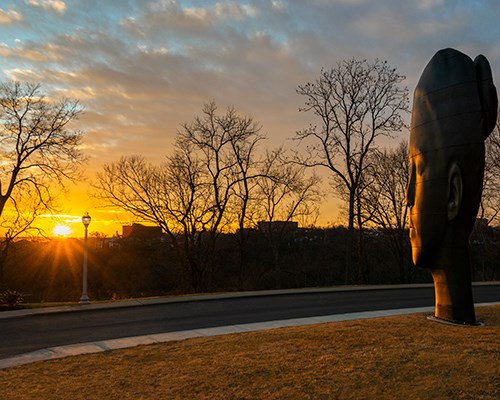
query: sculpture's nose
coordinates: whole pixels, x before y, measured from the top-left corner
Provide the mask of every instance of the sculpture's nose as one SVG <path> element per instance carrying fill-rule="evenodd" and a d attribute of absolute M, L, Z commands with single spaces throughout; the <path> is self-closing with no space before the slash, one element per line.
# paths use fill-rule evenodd
<path fill-rule="evenodd" d="M 407 185 L 405 200 L 406 198 L 406 206 L 410 208 L 414 206 L 415 196 L 415 175 L 412 168 L 412 171 L 410 175 L 408 186 Z"/>

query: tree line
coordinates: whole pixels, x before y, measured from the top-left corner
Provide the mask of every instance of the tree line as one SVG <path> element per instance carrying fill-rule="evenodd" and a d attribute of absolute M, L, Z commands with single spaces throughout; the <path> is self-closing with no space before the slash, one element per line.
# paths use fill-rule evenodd
<path fill-rule="evenodd" d="M 344 284 L 344 267 L 348 237 L 347 227 L 315 228 L 300 228 L 289 225 L 284 234 L 271 245 L 264 229 L 250 229 L 247 238 L 247 272 L 242 283 L 238 264 L 239 252 L 237 233 L 220 234 L 215 253 L 216 268 L 213 273 L 204 275 L 202 290 L 216 292 L 243 290 L 263 290 L 276 288 L 274 257 L 277 253 L 280 269 L 281 288 L 335 286 Z M 168 236 L 152 239 L 133 237 L 108 240 L 102 237 L 92 236 L 88 243 L 88 279 L 89 297 L 93 300 L 101 300 L 192 293 L 191 281 Z M 20 240 L 13 243 L 4 275 L 9 287 L 24 295 L 26 302 L 78 301 L 82 290 L 81 274 L 83 251 L 82 239 L 58 239 Z M 408 242 L 404 247 L 408 255 L 405 268 L 401 269 L 392 253 L 388 251 L 391 239 L 385 230 L 368 230 L 364 239 L 369 284 L 432 283 L 430 270 L 411 267 Z M 472 235 L 471 254 L 474 280 L 481 281 L 500 279 L 500 228 L 483 225 Z"/>
<path fill-rule="evenodd" d="M 330 69 L 322 69 L 317 80 L 297 86 L 297 94 L 304 99 L 304 106 L 299 110 L 311 116 L 316 123 L 295 132 L 293 148 L 268 148 L 263 128 L 253 117 L 241 115 L 233 106 L 221 111 L 213 100 L 205 104 L 200 115 L 182 125 L 176 135 L 174 148 L 160 164 L 147 162 L 146 155 L 125 156 L 104 166 L 93 184 L 94 194 L 102 203 L 123 209 L 140 221 L 159 225 L 168 238 L 170 258 L 176 260 L 184 290 L 201 291 L 214 287 L 224 263 L 220 253 L 229 234 L 234 242 L 231 248 L 232 276 L 236 276 L 234 288 L 244 290 L 255 277 L 256 244 L 254 236 L 256 227 L 266 239 L 267 259 L 261 262 L 271 267 L 267 273 L 275 289 L 289 285 L 282 246 L 291 222 L 296 220 L 302 228 L 315 226 L 322 200 L 332 193 L 342 202 L 346 229 L 343 237 L 341 262 L 326 262 L 323 268 L 335 269 L 335 284 L 369 283 L 374 281 L 373 253 L 374 235 L 383 232 L 384 249 L 389 249 L 396 269 L 397 281 L 407 281 L 409 259 L 405 195 L 408 176 L 408 150 L 406 141 L 380 148 L 380 140 L 385 137 L 386 143 L 405 128 L 405 114 L 409 112 L 408 88 L 401 85 L 405 78 L 386 62 L 347 59 Z M 37 229 L 35 222 L 38 215 L 55 210 L 54 189 L 63 187 L 65 179 L 76 180 L 79 166 L 86 159 L 80 148 L 83 133 L 67 128 L 83 112 L 77 101 L 64 99 L 57 103 L 45 99 L 39 85 L 8 82 L 0 86 L 0 118 L 2 126 L 2 167 L 0 181 L 0 215 L 5 233 L 0 251 L 0 285 L 9 250 L 15 239 Z M 483 198 L 479 217 L 490 224 L 498 223 L 500 208 L 498 185 L 500 178 L 500 134 L 498 128 L 488 139 Z M 325 172 L 327 182 L 321 182 L 319 175 Z M 291 244 L 290 254 L 297 249 Z"/>

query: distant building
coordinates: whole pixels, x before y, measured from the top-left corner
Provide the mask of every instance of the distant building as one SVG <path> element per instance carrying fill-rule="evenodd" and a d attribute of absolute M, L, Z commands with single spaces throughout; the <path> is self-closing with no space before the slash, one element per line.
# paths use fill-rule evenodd
<path fill-rule="evenodd" d="M 162 232 L 161 227 L 155 226 L 147 226 L 140 224 L 134 223 L 131 225 L 122 226 L 122 238 L 132 238 L 149 239 L 158 238 L 162 237 Z"/>
<path fill-rule="evenodd" d="M 292 221 L 259 221 L 258 226 L 259 230 L 265 232 L 292 232 L 297 230 L 298 226 L 298 222 Z"/>
<path fill-rule="evenodd" d="M 120 248 L 120 238 L 118 237 L 114 237 L 112 238 L 108 238 L 104 239 L 105 247 L 110 248 Z"/>

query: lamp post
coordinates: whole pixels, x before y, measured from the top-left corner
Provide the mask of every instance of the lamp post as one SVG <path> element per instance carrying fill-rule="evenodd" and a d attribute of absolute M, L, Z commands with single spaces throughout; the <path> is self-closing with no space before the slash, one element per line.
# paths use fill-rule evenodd
<path fill-rule="evenodd" d="M 88 227 L 91 221 L 91 217 L 89 215 L 87 211 L 82 218 L 82 222 L 84 226 L 85 230 L 84 243 L 83 268 L 83 273 L 82 294 L 79 303 L 83 305 L 90 304 L 89 298 L 87 292 L 87 286 L 88 254 L 88 246 L 87 242 L 88 236 Z"/>

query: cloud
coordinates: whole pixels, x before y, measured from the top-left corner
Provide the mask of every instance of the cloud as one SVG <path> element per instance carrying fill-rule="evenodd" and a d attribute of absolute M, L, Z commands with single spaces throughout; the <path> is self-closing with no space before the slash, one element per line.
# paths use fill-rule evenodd
<path fill-rule="evenodd" d="M 60 0 L 27 0 L 27 4 L 28 4 L 35 7 L 40 7 L 44 9 L 62 14 L 66 11 L 66 5 L 64 1 Z"/>
<path fill-rule="evenodd" d="M 0 44 L 0 55 L 7 58 L 12 58 L 16 60 L 22 61 L 42 63 L 42 62 L 55 61 L 61 60 L 62 55 L 59 53 L 60 49 L 55 45 L 50 43 L 46 44 L 42 44 L 31 42 L 23 43 L 19 42 L 17 47 L 11 47 L 4 43 Z"/>
<path fill-rule="evenodd" d="M 220 105 L 233 104 L 260 119 L 271 122 L 266 127 L 277 137 L 293 136 L 293 125 L 303 117 L 295 112 L 301 100 L 295 93 L 296 86 L 314 78 L 322 67 L 332 67 L 340 60 L 351 57 L 386 59 L 412 80 L 435 50 L 451 38 L 463 38 L 473 22 L 459 5 L 450 9 L 447 16 L 438 14 L 443 5 L 440 1 L 426 1 L 426 7 L 403 7 L 393 0 L 375 3 L 362 1 L 315 2 L 314 7 L 287 1 L 241 3 L 237 2 L 198 2 L 196 7 L 184 7 L 177 1 L 150 2 L 148 6 L 122 8 L 119 15 L 114 15 L 115 4 L 110 2 L 108 13 L 99 13 L 99 25 L 92 26 L 67 25 L 66 32 L 49 38 L 53 51 L 49 58 L 45 42 L 38 50 L 35 44 L 18 49 L 16 55 L 38 64 L 30 68 L 47 84 L 65 88 L 68 94 L 81 94 L 88 109 L 110 116 L 100 124 L 102 129 L 107 123 L 111 132 L 122 131 L 131 132 L 133 124 L 115 116 L 131 114 L 141 135 L 160 135 L 161 127 L 172 137 L 181 122 L 188 120 L 200 110 L 203 102 L 214 98 Z M 118 141 L 106 140 L 106 144 L 125 149 Z M 73 75 L 57 73 L 61 70 L 72 71 Z"/>
<path fill-rule="evenodd" d="M 445 0 L 420 0 L 420 1 L 416 3 L 416 6 L 422 9 L 431 9 L 437 6 L 441 6 L 443 5 Z"/>
<path fill-rule="evenodd" d="M 258 16 L 258 10 L 256 7 L 249 4 L 240 4 L 233 2 L 219 2 L 215 4 L 214 11 L 214 15 L 218 18 L 222 20 L 229 18 L 237 20 L 243 20 L 249 17 L 254 17 Z"/>
<path fill-rule="evenodd" d="M 51 67 L 43 60 L 39 60 L 39 68 L 17 68 L 9 70 L 11 77 L 26 80 L 43 81 L 45 85 L 64 88 L 60 93 L 70 97 L 77 96 L 87 108 L 87 115 L 82 118 L 82 127 L 88 132 L 89 142 L 96 154 L 109 155 L 111 149 L 117 154 L 140 150 L 134 144 L 139 133 L 142 139 L 141 150 L 157 160 L 167 154 L 174 135 L 180 124 L 193 118 L 200 110 L 204 102 L 215 99 L 222 108 L 230 104 L 244 108 L 246 113 L 255 115 L 260 107 L 267 103 L 268 114 L 276 127 L 278 122 L 272 109 L 273 101 L 281 99 L 283 107 L 295 112 L 297 106 L 288 107 L 284 104 L 293 94 L 301 68 L 290 55 L 286 45 L 277 41 L 266 32 L 260 31 L 247 35 L 241 32 L 235 32 L 229 37 L 220 34 L 215 26 L 208 24 L 204 27 L 206 40 L 187 45 L 155 39 L 154 34 L 150 32 L 146 44 L 131 45 L 127 35 L 120 37 L 107 32 L 80 31 L 53 37 L 50 47 L 57 50 L 57 63 Z M 286 88 L 285 92 L 270 85 L 271 80 L 276 85 Z M 178 29 L 188 29 L 186 24 Z M 266 128 L 276 130 L 272 125 Z"/>
<path fill-rule="evenodd" d="M 0 9 L 0 25 L 5 24 L 10 24 L 15 22 L 22 21 L 23 19 L 22 15 L 18 12 L 14 10 L 7 10 L 7 11 L 1 8 Z"/>

